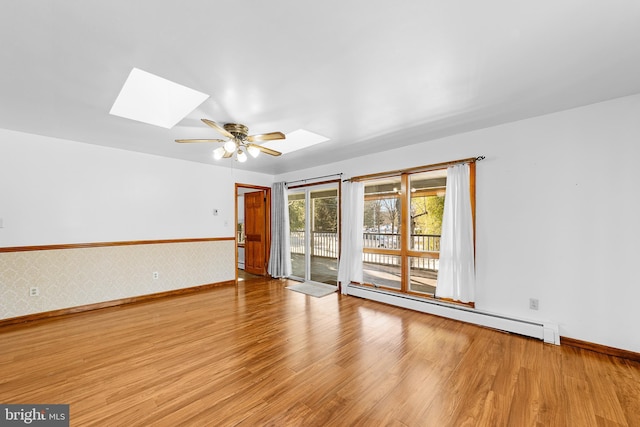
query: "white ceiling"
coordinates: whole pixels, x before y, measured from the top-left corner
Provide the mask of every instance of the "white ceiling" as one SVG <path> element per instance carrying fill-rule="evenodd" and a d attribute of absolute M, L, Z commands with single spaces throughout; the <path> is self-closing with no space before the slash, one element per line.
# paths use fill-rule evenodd
<path fill-rule="evenodd" d="M 330 142 L 275 158 L 264 155 L 233 167 L 268 173 L 282 173 L 444 136 L 640 92 L 640 0 L 601 0 L 434 0 L 392 1 L 200 0 L 68 0 L 60 1 L 22 0 L 4 3 L 0 17 L 0 127 L 8 129 L 206 163 L 232 166 L 233 160 L 215 161 L 209 156 L 215 144 L 176 144 L 175 138 L 219 138 L 217 134 L 198 120 L 205 117 L 221 123 L 238 122 L 248 125 L 251 134 L 279 131 L 290 132 L 301 128 L 330 138 Z M 109 110 L 133 66 L 210 95 L 209 99 L 171 130 L 109 115 Z"/>

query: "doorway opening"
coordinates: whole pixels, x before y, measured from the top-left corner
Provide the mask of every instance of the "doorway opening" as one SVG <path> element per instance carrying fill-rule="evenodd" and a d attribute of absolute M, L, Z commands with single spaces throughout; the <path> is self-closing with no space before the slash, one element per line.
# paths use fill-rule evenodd
<path fill-rule="evenodd" d="M 236 281 L 259 277 L 267 276 L 267 267 L 269 259 L 270 239 L 271 235 L 270 226 L 271 188 L 265 187 L 236 183 L 236 207 L 235 211 L 236 237 Z"/>

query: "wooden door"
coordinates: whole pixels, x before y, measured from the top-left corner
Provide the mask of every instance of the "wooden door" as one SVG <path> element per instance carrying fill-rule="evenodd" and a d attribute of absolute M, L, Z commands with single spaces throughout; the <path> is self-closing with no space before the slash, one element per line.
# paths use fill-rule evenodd
<path fill-rule="evenodd" d="M 266 275 L 266 195 L 263 190 L 244 194 L 244 204 L 245 232 L 245 271 L 252 274 L 262 275 Z"/>

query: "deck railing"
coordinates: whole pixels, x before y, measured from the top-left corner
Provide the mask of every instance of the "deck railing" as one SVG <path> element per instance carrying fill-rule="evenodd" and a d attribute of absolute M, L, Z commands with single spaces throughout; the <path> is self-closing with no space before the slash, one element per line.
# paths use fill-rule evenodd
<path fill-rule="evenodd" d="M 311 234 L 311 240 L 310 244 L 312 256 L 317 256 L 333 258 L 338 258 L 338 240 L 337 233 L 331 232 L 323 232 L 313 231 Z M 305 230 L 292 230 L 290 233 L 290 241 L 291 253 L 300 254 L 304 254 L 305 242 Z"/>
<path fill-rule="evenodd" d="M 312 231 L 311 236 L 311 256 L 316 256 L 334 258 L 338 258 L 338 238 L 337 233 Z M 363 248 L 375 248 L 400 249 L 400 233 L 378 233 L 364 232 L 363 237 Z M 424 234 L 411 234 L 411 249 L 417 251 L 440 252 L 440 235 Z M 399 257 L 394 255 L 363 253 L 363 262 L 392 266 L 399 265 Z M 305 240 L 305 230 L 290 230 L 290 241 L 291 253 L 298 254 L 304 254 Z M 411 262 L 411 268 L 438 270 L 438 259 L 412 257 Z"/>

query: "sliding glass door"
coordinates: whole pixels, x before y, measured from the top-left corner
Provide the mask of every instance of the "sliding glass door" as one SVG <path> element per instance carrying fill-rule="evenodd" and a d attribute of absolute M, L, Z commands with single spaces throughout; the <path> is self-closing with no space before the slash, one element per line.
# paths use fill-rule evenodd
<path fill-rule="evenodd" d="M 337 285 L 337 274 L 339 251 L 339 181 L 326 184 L 312 185 L 291 188 L 288 193 L 291 240 L 292 278 L 303 281 L 309 281 Z"/>

